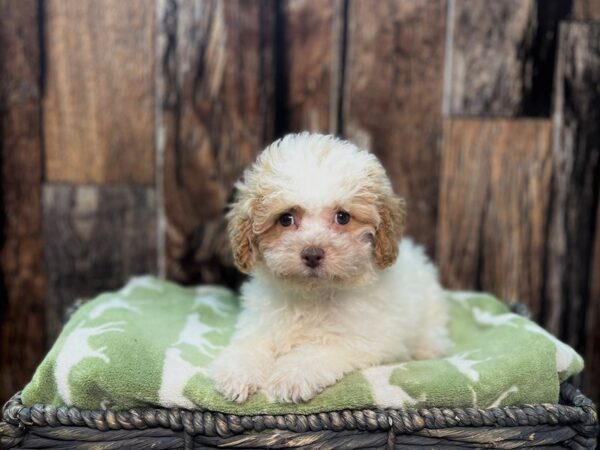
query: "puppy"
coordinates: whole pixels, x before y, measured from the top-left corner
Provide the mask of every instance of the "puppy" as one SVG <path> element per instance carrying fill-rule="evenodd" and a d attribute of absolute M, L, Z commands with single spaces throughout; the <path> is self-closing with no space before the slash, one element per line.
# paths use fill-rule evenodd
<path fill-rule="evenodd" d="M 353 370 L 384 363 L 433 358 L 444 354 L 448 347 L 446 307 L 435 269 L 421 249 L 406 239 L 399 244 L 404 224 L 404 201 L 394 194 L 383 167 L 373 154 L 332 136 L 303 133 L 286 136 L 267 147 L 237 185 L 237 195 L 228 217 L 228 230 L 237 268 L 252 276 L 241 288 L 243 310 L 232 342 L 213 363 L 210 372 L 216 387 L 227 399 L 242 402 L 260 389 L 271 399 L 282 402 L 305 402 Z"/>

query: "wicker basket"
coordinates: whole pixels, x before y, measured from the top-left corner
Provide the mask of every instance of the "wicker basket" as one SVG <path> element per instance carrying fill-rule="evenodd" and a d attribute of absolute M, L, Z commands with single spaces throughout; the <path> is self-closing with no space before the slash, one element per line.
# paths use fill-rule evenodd
<path fill-rule="evenodd" d="M 598 426 L 596 409 L 591 401 L 566 382 L 561 388 L 561 402 L 556 405 L 549 404 L 483 409 L 436 408 L 416 410 L 349 410 L 307 415 L 271 415 L 241 416 L 218 413 L 172 409 L 134 409 L 127 411 L 83 411 L 76 408 L 35 405 L 30 408 L 22 406 L 19 393 L 5 404 L 0 429 L 2 448 L 54 448 L 133 449 L 137 448 L 168 449 L 180 448 L 191 449 L 231 448 L 242 449 L 271 448 L 334 449 L 400 449 L 437 448 L 454 449 L 477 448 L 499 448 L 508 449 L 533 447 L 549 449 L 595 449 Z"/>

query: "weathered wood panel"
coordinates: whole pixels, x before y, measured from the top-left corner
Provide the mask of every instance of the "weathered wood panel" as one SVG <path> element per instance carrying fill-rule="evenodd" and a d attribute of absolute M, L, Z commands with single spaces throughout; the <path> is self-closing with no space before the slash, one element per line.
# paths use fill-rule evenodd
<path fill-rule="evenodd" d="M 319 0 L 308 2 L 304 0 L 286 0 L 284 4 L 285 36 L 285 64 L 287 83 L 289 88 L 286 111 L 288 131 L 309 131 L 327 133 L 336 131 L 337 123 L 337 108 L 339 92 L 339 82 L 338 77 L 340 73 L 339 61 L 341 49 L 341 40 L 342 4 L 341 0 Z"/>
<path fill-rule="evenodd" d="M 442 122 L 442 98 L 446 11 L 446 0 L 407 0 L 402 2 L 383 0 L 378 2 L 358 1 L 350 3 L 348 23 L 346 78 L 344 90 L 343 126 L 345 135 L 353 141 L 372 150 L 382 161 L 392 180 L 396 192 L 406 197 L 408 210 L 407 233 L 426 246 L 430 253 L 434 252 Z"/>
<path fill-rule="evenodd" d="M 162 172 L 166 218 L 166 237 L 167 276 L 180 281 L 237 283 L 240 276 L 234 268 L 226 236 L 223 215 L 234 182 L 252 161 L 260 149 L 273 139 L 274 93 L 273 45 L 274 2 L 254 0 L 234 0 L 230 1 L 179 1 L 161 2 L 159 9 L 159 96 L 160 106 L 159 153 L 164 160 L 164 167 L 157 169 Z"/>
<path fill-rule="evenodd" d="M 596 228 L 592 266 L 592 273 L 590 302 L 586 314 L 585 332 L 586 334 L 586 349 L 585 353 L 586 367 L 584 374 L 584 392 L 598 404 L 600 401 L 600 384 L 598 380 L 600 376 L 600 203 L 596 213 Z"/>
<path fill-rule="evenodd" d="M 1 41 L 0 52 L 1 63 L 0 68 L 0 106 L 3 113 L 13 106 L 17 107 L 28 102 L 35 104 L 39 103 L 40 95 L 40 74 L 38 22 L 38 14 L 35 0 L 26 0 L 16 5 L 9 0 L 0 0 L 1 16 L 0 37 Z"/>
<path fill-rule="evenodd" d="M 89 297 L 101 291 L 118 288 L 133 274 L 154 273 L 157 267 L 156 246 L 157 241 L 156 222 L 156 201 L 154 189 L 146 187 L 111 186 L 101 187 L 95 186 L 46 184 L 43 189 L 43 225 L 45 244 L 45 259 L 48 276 L 48 331 L 50 340 L 54 339 L 60 329 L 65 309 L 77 299 Z"/>
<path fill-rule="evenodd" d="M 551 122 L 542 120 L 507 120 L 451 119 L 445 124 L 440 195 L 437 256 L 443 281 L 448 288 L 485 290 L 492 292 L 507 301 L 521 301 L 528 305 L 535 317 L 539 318 L 544 287 L 544 264 L 552 163 L 551 140 Z"/>
<path fill-rule="evenodd" d="M 570 15 L 570 2 L 562 0 L 498 0 L 491 2 L 482 2 L 478 0 L 456 0 L 454 9 L 451 53 L 448 58 L 447 75 L 448 114 L 456 116 L 548 116 L 550 112 L 550 97 L 548 93 L 552 87 L 557 28 L 558 22 Z"/>
<path fill-rule="evenodd" d="M 574 0 L 574 7 L 573 18 L 578 20 L 591 21 L 600 21 L 600 0 Z"/>
<path fill-rule="evenodd" d="M 26 0 L 15 3 L 9 0 L 0 0 L 0 357 L 0 402 L 5 400 L 27 382 L 44 354 L 46 341 L 44 298 L 45 283 L 42 258 L 40 182 L 42 177 L 40 122 L 40 60 L 37 4 L 36 0 Z"/>
<path fill-rule="evenodd" d="M 585 321 L 589 302 L 596 210 L 598 203 L 600 178 L 600 89 L 600 24 L 574 22 L 561 24 L 554 103 L 553 176 L 549 252 L 547 267 L 546 324 L 550 330 L 581 351 L 585 348 Z"/>
<path fill-rule="evenodd" d="M 44 132 L 47 180 L 54 182 L 95 183 L 125 182 L 151 184 L 154 179 L 154 4 L 152 0 L 123 1 L 119 0 L 49 0 L 45 2 L 46 92 L 44 102 Z"/>

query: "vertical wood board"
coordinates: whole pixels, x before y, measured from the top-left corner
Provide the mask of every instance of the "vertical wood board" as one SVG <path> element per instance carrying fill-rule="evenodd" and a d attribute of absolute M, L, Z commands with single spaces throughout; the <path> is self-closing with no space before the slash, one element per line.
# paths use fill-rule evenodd
<path fill-rule="evenodd" d="M 18 105 L 30 101 L 37 103 L 40 97 L 40 59 L 37 3 L 33 0 L 24 0 L 17 6 L 9 0 L 1 0 L 0 5 L 2 12 L 0 19 L 0 62 L 0 106 L 4 112 L 13 105 Z"/>
<path fill-rule="evenodd" d="M 552 87 L 558 23 L 570 14 L 570 2 L 562 0 L 496 0 L 492 2 L 482 2 L 478 0 L 456 0 L 452 19 L 454 32 L 450 39 L 451 54 L 447 59 L 449 65 L 446 69 L 450 78 L 447 92 L 449 109 L 448 114 L 454 116 L 484 116 L 489 117 L 550 116 L 550 97 L 548 93 Z"/>
<path fill-rule="evenodd" d="M 600 22 L 600 1 L 596 0 L 574 0 L 574 8 L 573 18 L 577 20 L 588 21 Z"/>
<path fill-rule="evenodd" d="M 150 0 L 123 1 L 119 0 L 45 0 L 46 91 L 44 101 L 44 138 L 47 179 L 52 182 L 87 183 L 104 184 L 122 182 L 141 184 L 152 184 L 154 180 L 154 2 Z"/>
<path fill-rule="evenodd" d="M 308 2 L 301 0 L 285 0 L 284 5 L 285 35 L 285 69 L 289 93 L 288 94 L 286 113 L 288 120 L 289 131 L 306 131 L 327 133 L 336 131 L 335 126 L 338 90 L 334 68 L 340 69 L 336 64 L 341 52 L 340 32 L 342 0 L 319 0 Z"/>
<path fill-rule="evenodd" d="M 354 1 L 350 3 L 348 23 L 347 57 L 344 93 L 343 124 L 346 137 L 363 147 L 370 149 L 380 158 L 392 180 L 395 191 L 407 199 L 407 233 L 426 246 L 430 254 L 434 252 L 442 122 L 442 98 L 446 11 L 446 2 L 442 0 L 409 0 L 400 2 L 383 0 L 376 2 Z"/>
<path fill-rule="evenodd" d="M 161 2 L 159 10 L 159 36 L 158 59 L 161 63 L 158 75 L 160 110 L 160 132 L 164 140 L 163 148 L 158 148 L 164 157 L 163 179 L 166 226 L 167 275 L 179 281 L 236 284 L 241 277 L 234 267 L 225 231 L 224 210 L 232 191 L 234 182 L 262 148 L 273 139 L 274 91 L 273 46 L 274 2 L 252 0 L 225 1 L 179 1 Z"/>
<path fill-rule="evenodd" d="M 48 330 L 50 339 L 55 339 L 61 327 L 65 309 L 81 298 L 88 298 L 103 291 L 120 288 L 134 274 L 155 273 L 157 264 L 156 255 L 156 201 L 154 189 L 145 187 L 113 186 L 100 187 L 87 185 L 72 186 L 49 183 L 43 187 L 43 225 L 45 245 L 45 260 L 48 276 Z"/>
<path fill-rule="evenodd" d="M 597 405 L 600 400 L 600 386 L 597 381 L 600 374 L 600 202 L 596 214 L 596 229 L 594 241 L 594 250 L 592 264 L 592 273 L 590 302 L 586 314 L 586 322 L 585 326 L 586 338 L 586 351 L 584 356 L 586 363 L 586 367 L 584 373 L 584 381 L 583 390 Z"/>
<path fill-rule="evenodd" d="M 582 352 L 585 346 L 585 321 L 589 303 L 596 210 L 598 204 L 600 180 L 600 91 L 600 24 L 574 22 L 561 24 L 554 101 L 553 176 L 549 250 L 546 275 L 547 283 L 545 321 L 550 330 Z"/>
<path fill-rule="evenodd" d="M 440 197 L 437 252 L 442 280 L 447 287 L 457 289 L 474 289 L 492 292 L 506 301 L 522 301 L 529 307 L 536 318 L 540 315 L 544 286 L 544 267 L 546 232 L 552 165 L 550 121 L 536 120 L 506 120 L 452 119 L 445 123 Z"/>
<path fill-rule="evenodd" d="M 27 382 L 44 354 L 46 338 L 44 296 L 45 281 L 42 260 L 40 183 L 42 175 L 40 124 L 40 61 L 37 2 L 33 0 L 24 0 L 17 3 L 6 0 L 0 0 L 0 369 L 0 401 L 6 400 Z"/>

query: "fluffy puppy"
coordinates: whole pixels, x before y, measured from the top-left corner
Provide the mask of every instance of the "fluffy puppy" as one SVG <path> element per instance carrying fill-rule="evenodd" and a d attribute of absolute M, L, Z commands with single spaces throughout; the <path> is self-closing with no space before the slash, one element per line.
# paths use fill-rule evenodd
<path fill-rule="evenodd" d="M 307 401 L 350 371 L 384 363 L 441 356 L 448 348 L 446 307 L 435 269 L 421 249 L 408 240 L 400 242 L 404 221 L 404 201 L 394 194 L 383 167 L 374 155 L 332 136 L 303 133 L 287 136 L 267 147 L 237 185 L 237 197 L 228 216 L 228 229 L 236 264 L 240 270 L 252 275 L 241 290 L 243 308 L 233 340 L 212 365 L 211 374 L 217 388 L 227 399 L 242 402 L 259 389 L 270 398 L 282 402 Z"/>

